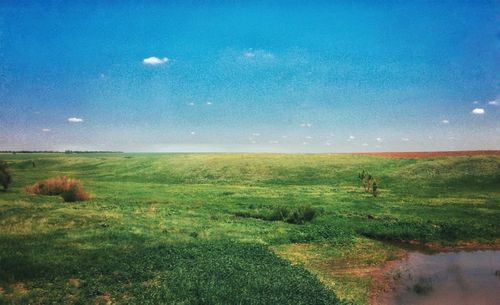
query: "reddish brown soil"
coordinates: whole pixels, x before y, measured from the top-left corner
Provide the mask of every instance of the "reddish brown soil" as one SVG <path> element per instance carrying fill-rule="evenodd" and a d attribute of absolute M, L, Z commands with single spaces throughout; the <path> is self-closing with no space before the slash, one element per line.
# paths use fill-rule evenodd
<path fill-rule="evenodd" d="M 447 157 L 452 156 L 456 157 L 461 156 L 470 156 L 485 155 L 500 156 L 500 150 L 479 150 L 475 151 L 443 151 L 421 152 L 381 152 L 359 153 L 354 153 L 357 155 L 378 156 L 392 158 L 424 158 Z"/>

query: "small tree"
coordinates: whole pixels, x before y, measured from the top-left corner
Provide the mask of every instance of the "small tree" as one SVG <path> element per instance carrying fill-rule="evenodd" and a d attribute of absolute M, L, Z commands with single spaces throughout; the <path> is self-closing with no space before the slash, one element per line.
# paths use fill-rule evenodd
<path fill-rule="evenodd" d="M 12 182 L 12 179 L 10 170 L 8 169 L 8 165 L 6 162 L 2 161 L 0 161 L 0 183 L 3 187 L 4 190 L 8 190 L 7 189 Z"/>
<path fill-rule="evenodd" d="M 377 182 L 373 176 L 364 170 L 358 174 L 358 178 L 365 192 L 370 193 L 375 197 L 378 195 L 378 186 Z"/>

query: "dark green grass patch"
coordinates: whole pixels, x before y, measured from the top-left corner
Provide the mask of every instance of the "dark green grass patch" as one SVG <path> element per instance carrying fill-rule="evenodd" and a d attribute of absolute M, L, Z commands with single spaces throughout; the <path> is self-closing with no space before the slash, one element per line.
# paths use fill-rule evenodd
<path fill-rule="evenodd" d="M 305 269 L 291 266 L 287 261 L 279 258 L 262 245 L 223 241 L 159 244 L 141 237 L 116 233 L 96 235 L 88 238 L 73 239 L 61 232 L 49 234 L 34 234 L 29 236 L 1 237 L 0 242 L 0 287 L 10 287 L 17 283 L 22 283 L 26 291 L 21 298 L 31 304 L 66 303 L 70 300 L 75 304 L 92 304 L 101 298 L 107 298 L 118 304 L 337 304 L 336 297 Z M 0 301 L 7 304 L 23 303 L 20 298 L 12 297 L 1 294 Z"/>

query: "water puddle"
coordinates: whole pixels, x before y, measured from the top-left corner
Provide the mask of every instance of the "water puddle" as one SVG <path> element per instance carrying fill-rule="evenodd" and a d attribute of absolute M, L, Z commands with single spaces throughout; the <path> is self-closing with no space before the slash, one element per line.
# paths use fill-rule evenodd
<path fill-rule="evenodd" d="M 488 250 L 487 251 L 461 252 L 449 252 L 433 254 L 427 254 L 414 251 L 410 252 L 408 258 L 392 271 L 391 275 L 396 281 L 396 287 L 394 291 L 383 297 L 382 304 L 397 305 L 494 305 L 500 304 L 500 250 Z"/>

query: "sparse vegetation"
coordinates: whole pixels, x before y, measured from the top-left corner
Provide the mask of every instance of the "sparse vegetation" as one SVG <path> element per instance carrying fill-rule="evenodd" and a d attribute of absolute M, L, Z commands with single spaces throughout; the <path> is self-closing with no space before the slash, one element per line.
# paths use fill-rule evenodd
<path fill-rule="evenodd" d="M 40 195 L 50 195 L 48 196 L 60 195 L 65 202 L 85 201 L 90 199 L 90 194 L 84 191 L 82 184 L 80 181 L 74 178 L 69 178 L 65 176 L 58 177 L 47 179 L 41 182 L 37 182 L 30 186 L 26 187 L 26 192 L 28 193 Z"/>

